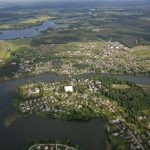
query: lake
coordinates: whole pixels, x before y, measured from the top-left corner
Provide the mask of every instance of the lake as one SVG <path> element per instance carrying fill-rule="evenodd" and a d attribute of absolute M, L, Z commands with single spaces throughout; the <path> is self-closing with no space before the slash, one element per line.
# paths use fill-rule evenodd
<path fill-rule="evenodd" d="M 66 24 L 59 24 L 55 23 L 58 21 L 56 20 L 46 20 L 48 21 L 44 21 L 42 24 L 38 25 L 25 28 L 18 29 L 14 29 L 0 30 L 1 34 L 0 32 L 0 40 L 10 40 L 20 38 L 26 38 L 33 37 L 40 34 L 40 32 L 44 31 L 50 28 L 65 28 L 69 26 Z"/>
<path fill-rule="evenodd" d="M 105 148 L 106 137 L 104 129 L 105 129 L 105 121 L 102 119 L 94 119 L 88 122 L 76 121 L 67 122 L 67 121 L 58 120 L 50 119 L 33 115 L 33 116 L 16 120 L 9 128 L 4 128 L 3 123 L 4 119 L 15 112 L 15 111 L 11 104 L 13 99 L 20 84 L 30 81 L 36 81 L 53 82 L 57 80 L 62 80 L 67 76 L 49 73 L 45 73 L 40 75 L 29 77 L 5 81 L 0 81 L 0 139 L 1 149 L 6 150 L 11 150 L 9 149 L 18 150 L 24 145 L 32 141 L 32 140 L 49 138 L 56 139 L 70 139 L 74 145 L 75 144 L 80 145 L 83 149 L 88 150 L 104 150 Z M 141 76 L 119 75 L 112 75 L 104 74 L 100 76 L 110 76 L 131 81 L 137 83 L 146 84 L 150 84 L 150 76 Z M 82 75 L 85 76 L 87 75 Z"/>
<path fill-rule="evenodd" d="M 53 20 L 49 20 L 45 21 L 38 25 L 31 26 L 24 28 L 17 29 L 17 28 L 12 29 L 0 30 L 0 40 L 10 40 L 20 38 L 26 38 L 33 37 L 40 34 L 41 32 L 46 30 L 50 28 L 66 28 L 70 26 L 68 24 L 64 24 L 64 21 L 79 20 L 86 18 L 84 17 L 74 17 L 76 18 L 61 19 Z"/>

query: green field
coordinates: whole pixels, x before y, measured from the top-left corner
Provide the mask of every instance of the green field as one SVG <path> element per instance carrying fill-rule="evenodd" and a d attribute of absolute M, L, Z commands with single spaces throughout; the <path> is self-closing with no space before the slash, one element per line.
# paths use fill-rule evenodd
<path fill-rule="evenodd" d="M 0 43 L 0 59 L 5 59 L 5 60 L 9 59 L 12 55 L 12 53 L 22 48 L 22 47 L 26 47 L 29 48 L 30 46 L 30 41 L 31 43 L 30 39 L 18 39 L 20 40 L 9 41 L 1 40 Z"/>
<path fill-rule="evenodd" d="M 25 20 L 18 22 L 22 25 L 20 26 L 26 25 L 24 26 L 29 25 L 34 25 L 39 24 L 45 21 L 50 19 L 54 19 L 54 17 L 46 16 L 38 16 L 38 17 Z"/>
<path fill-rule="evenodd" d="M 117 89 L 129 89 L 131 87 L 129 85 L 125 84 L 114 84 L 113 83 L 112 88 Z"/>
<path fill-rule="evenodd" d="M 146 57 L 150 58 L 150 46 L 140 46 L 132 48 L 133 52 L 133 54 L 134 54 L 139 57 L 143 57 L 142 58 Z"/>

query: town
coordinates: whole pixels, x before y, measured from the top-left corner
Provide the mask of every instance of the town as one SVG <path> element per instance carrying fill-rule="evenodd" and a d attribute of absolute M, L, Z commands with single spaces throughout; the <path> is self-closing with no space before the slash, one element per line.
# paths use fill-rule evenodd
<path fill-rule="evenodd" d="M 94 42 L 90 42 L 72 42 L 65 44 L 60 44 L 42 45 L 35 47 L 29 52 L 24 52 L 24 54 L 17 52 L 15 56 L 17 63 L 15 61 L 11 63 L 15 65 L 19 64 L 18 65 L 19 69 L 14 75 L 14 77 L 18 77 L 24 75 L 39 74 L 45 72 L 54 72 L 62 74 L 69 74 L 73 75 L 85 73 L 96 73 L 94 72 L 103 73 L 115 73 L 138 74 L 147 74 L 150 70 L 147 59 L 141 57 L 141 58 L 136 56 L 131 49 L 122 44 L 117 41 L 116 42 L 108 41 L 109 42 L 101 41 Z M 50 56 L 50 53 L 53 53 L 53 56 Z M 41 55 L 37 55 L 39 50 L 40 54 Z M 31 56 L 34 55 L 34 57 Z"/>
<path fill-rule="evenodd" d="M 39 82 L 25 84 L 20 87 L 14 103 L 18 111 L 22 114 L 44 113 L 51 118 L 56 118 L 68 120 L 76 119 L 87 120 L 97 117 L 101 117 L 106 118 L 108 122 L 106 127 L 109 139 L 112 144 L 117 142 L 117 146 L 121 144 L 129 148 L 134 150 L 139 149 L 146 150 L 150 145 L 150 141 L 148 140 L 150 137 L 149 122 L 147 125 L 147 131 L 145 134 L 137 129 L 137 124 L 133 124 L 131 119 L 126 119 L 125 115 L 124 108 L 120 106 L 117 102 L 110 99 L 98 93 L 103 93 L 103 92 L 107 93 L 111 90 L 104 84 L 103 80 L 98 80 L 94 78 L 78 79 L 74 78 L 60 82 L 49 83 Z M 130 85 L 126 85 L 122 83 L 120 86 L 123 90 L 130 89 Z M 119 90 L 119 84 L 115 84 L 117 83 L 111 85 L 112 88 L 116 89 L 116 85 Z M 114 82 L 119 82 L 118 80 Z"/>

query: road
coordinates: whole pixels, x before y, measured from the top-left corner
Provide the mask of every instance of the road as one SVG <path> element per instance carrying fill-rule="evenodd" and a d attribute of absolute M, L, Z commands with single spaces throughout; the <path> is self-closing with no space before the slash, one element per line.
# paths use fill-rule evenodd
<path fill-rule="evenodd" d="M 139 141 L 130 130 L 128 130 L 129 134 L 133 137 L 136 142 L 141 148 L 143 150 L 145 150 L 145 148 L 143 147 Z"/>

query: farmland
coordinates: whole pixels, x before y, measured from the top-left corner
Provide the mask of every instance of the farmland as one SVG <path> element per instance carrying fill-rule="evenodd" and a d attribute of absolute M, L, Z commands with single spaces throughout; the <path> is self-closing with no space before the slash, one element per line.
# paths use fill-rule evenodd
<path fill-rule="evenodd" d="M 26 27 L 39 24 L 49 19 L 64 19 L 56 23 L 60 24 L 68 25 L 68 28 L 50 28 L 33 38 L 29 38 L 10 40 L 1 40 L 0 57 L 0 78 L 3 79 L 18 77 L 25 75 L 26 76 L 34 74 L 39 74 L 45 72 L 52 72 L 70 74 L 76 74 L 89 72 L 112 73 L 139 74 L 149 74 L 150 68 L 149 32 L 148 32 L 150 21 L 142 17 L 149 18 L 149 6 L 135 4 L 134 8 L 130 9 L 127 5 L 123 6 L 120 3 L 119 6 L 112 5 L 111 7 L 106 6 L 102 7 L 98 4 L 96 8 L 82 8 L 63 9 L 41 8 L 37 9 L 36 7 L 23 9 L 21 8 L 14 10 L 15 6 L 7 12 L 7 7 L 1 10 L 0 31 L 4 28 L 9 28 L 16 29 L 19 27 Z M 4 16 L 8 19 L 4 20 L 3 16 Z M 132 25 L 136 23 L 136 27 Z M 140 14 L 138 10 L 140 10 Z"/>

